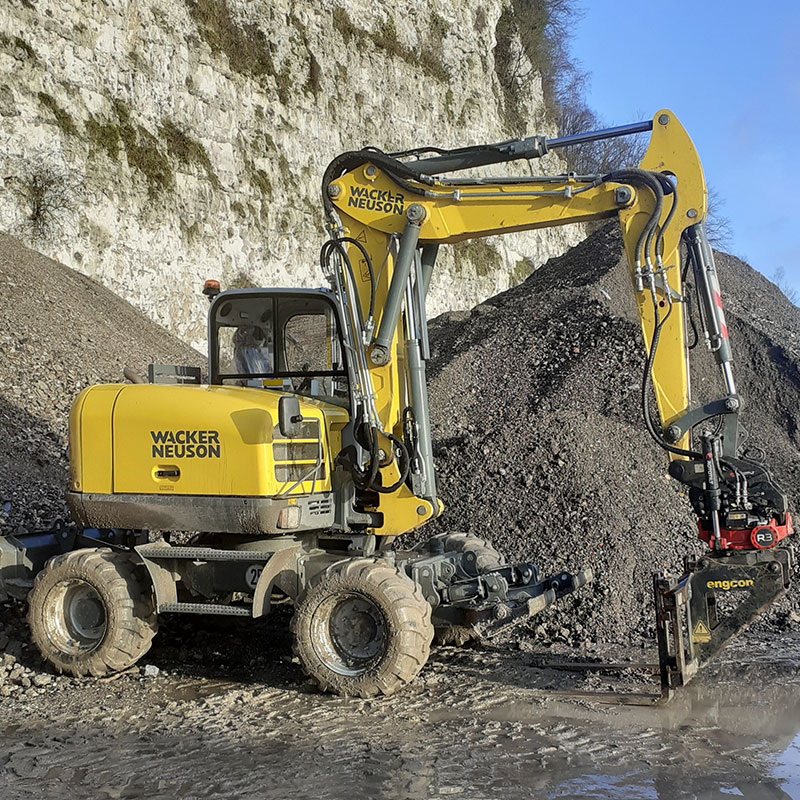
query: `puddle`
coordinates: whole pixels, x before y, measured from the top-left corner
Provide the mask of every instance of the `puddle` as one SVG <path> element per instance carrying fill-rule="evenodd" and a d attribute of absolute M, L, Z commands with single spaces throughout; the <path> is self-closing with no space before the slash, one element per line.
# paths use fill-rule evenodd
<path fill-rule="evenodd" d="M 780 782 L 783 790 L 794 800 L 800 797 L 800 734 L 798 734 L 781 753 L 776 756 L 777 764 L 771 774 Z"/>
<path fill-rule="evenodd" d="M 164 695 L 167 699 L 179 702 L 190 702 L 224 694 L 229 691 L 241 688 L 240 684 L 234 682 L 198 679 L 190 681 L 177 680 L 166 685 Z"/>

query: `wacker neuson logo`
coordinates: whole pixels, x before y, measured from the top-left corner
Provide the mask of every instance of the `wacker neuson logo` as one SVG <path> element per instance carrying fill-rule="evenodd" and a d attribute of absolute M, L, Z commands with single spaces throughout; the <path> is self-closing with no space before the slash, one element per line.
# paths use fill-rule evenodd
<path fill-rule="evenodd" d="M 152 448 L 152 457 L 165 459 L 172 458 L 220 458 L 221 448 L 218 431 L 210 430 L 183 430 L 173 431 L 167 430 L 165 431 L 149 431 L 153 441 Z"/>
<path fill-rule="evenodd" d="M 390 214 L 404 214 L 404 197 L 402 193 L 398 193 L 359 186 L 351 186 L 347 206 Z"/>

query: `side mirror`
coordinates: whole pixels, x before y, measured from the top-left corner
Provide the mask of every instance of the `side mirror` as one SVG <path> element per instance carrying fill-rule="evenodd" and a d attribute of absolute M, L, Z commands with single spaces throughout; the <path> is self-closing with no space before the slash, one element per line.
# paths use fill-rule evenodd
<path fill-rule="evenodd" d="M 287 438 L 295 438 L 299 433 L 300 425 L 303 419 L 298 398 L 294 396 L 284 396 L 280 398 L 278 406 L 279 428 L 282 435 Z"/>

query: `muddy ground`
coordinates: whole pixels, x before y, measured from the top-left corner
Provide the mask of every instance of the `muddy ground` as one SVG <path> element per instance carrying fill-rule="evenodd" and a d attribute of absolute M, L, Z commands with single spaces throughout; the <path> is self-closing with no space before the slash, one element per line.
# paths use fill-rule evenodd
<path fill-rule="evenodd" d="M 37 798 L 182 798 L 358 798 L 499 800 L 525 798 L 800 798 L 800 637 L 790 633 L 777 640 L 754 634 L 736 643 L 667 706 L 654 708 L 644 696 L 656 693 L 655 678 L 646 672 L 573 673 L 541 666 L 573 660 L 630 659 L 635 663 L 650 663 L 656 654 L 648 646 L 636 651 L 607 648 L 520 647 L 438 648 L 417 682 L 394 698 L 364 701 L 317 694 L 292 659 L 285 611 L 253 628 L 223 631 L 193 620 L 167 619 L 145 664 L 113 680 L 54 678 L 45 686 L 0 700 L 0 795 L 6 800 Z M 599 703 L 594 697 L 554 696 L 553 692 L 616 692 L 635 704 Z M 19 660 L 33 675 L 44 674 L 34 654 L 24 647 Z M 6 620 L 17 612 L 5 609 Z"/>

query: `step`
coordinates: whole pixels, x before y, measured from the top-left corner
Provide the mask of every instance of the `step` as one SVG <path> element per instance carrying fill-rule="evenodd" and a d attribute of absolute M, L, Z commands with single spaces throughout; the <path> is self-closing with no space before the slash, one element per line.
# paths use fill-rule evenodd
<path fill-rule="evenodd" d="M 195 603 L 179 602 L 159 605 L 158 613 L 188 613 L 214 615 L 219 615 L 251 617 L 253 613 L 249 607 L 231 606 L 207 603 Z"/>
<path fill-rule="evenodd" d="M 181 546 L 171 547 L 158 545 L 160 546 L 147 546 L 138 548 L 137 552 L 145 558 L 154 560 L 165 559 L 173 559 L 211 561 L 268 561 L 274 554 L 273 552 L 232 550 L 202 547 Z"/>

